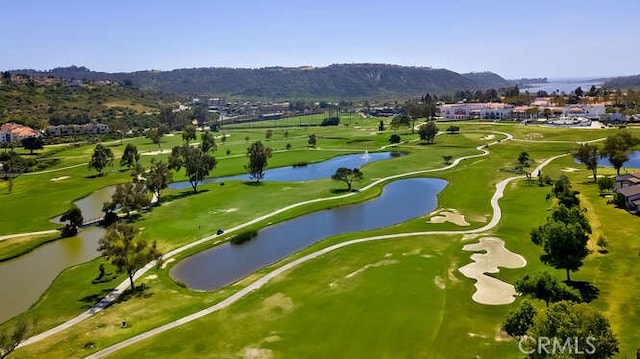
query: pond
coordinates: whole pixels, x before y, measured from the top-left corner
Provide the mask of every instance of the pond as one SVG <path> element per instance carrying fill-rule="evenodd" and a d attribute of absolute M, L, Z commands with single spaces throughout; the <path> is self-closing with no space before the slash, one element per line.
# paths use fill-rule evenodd
<path fill-rule="evenodd" d="M 98 256 L 97 248 L 99 239 L 104 235 L 104 229 L 97 227 L 92 227 L 81 231 L 78 237 L 67 238 L 48 243 L 26 254 L 14 259 L 0 263 L 0 286 L 4 295 L 0 295 L 0 323 L 1 323 L 26 310 L 43 294 L 58 274 L 68 267 L 86 262 Z"/>
<path fill-rule="evenodd" d="M 394 154 L 390 152 L 378 152 L 371 153 L 344 155 L 338 156 L 322 162 L 310 164 L 303 166 L 296 166 L 282 167 L 264 170 L 265 172 L 263 180 L 272 181 L 304 181 L 328 178 L 332 176 L 339 167 L 358 168 L 368 163 L 393 158 Z M 244 174 L 224 177 L 209 178 L 204 180 L 203 183 L 220 182 L 232 180 L 251 180 L 248 174 Z M 171 183 L 169 188 L 174 189 L 182 189 L 192 187 L 188 181 Z"/>
<path fill-rule="evenodd" d="M 640 168 L 640 151 L 634 151 L 629 154 L 629 159 L 628 161 L 624 163 L 622 168 Z M 607 158 L 601 158 L 597 161 L 599 166 L 608 167 L 612 167 L 612 165 Z M 574 159 L 575 164 L 576 163 L 580 163 L 580 162 Z"/>
<path fill-rule="evenodd" d="M 259 231 L 257 237 L 240 245 L 235 245 L 228 242 L 186 258 L 172 268 L 170 274 L 174 279 L 195 290 L 214 290 L 243 278 L 252 273 L 268 265 L 276 262 L 324 238 L 343 233 L 361 231 L 390 226 L 427 214 L 437 207 L 437 194 L 446 186 L 447 182 L 439 179 L 419 178 L 399 180 L 386 185 L 379 197 L 365 202 L 312 213 L 267 227 Z"/>

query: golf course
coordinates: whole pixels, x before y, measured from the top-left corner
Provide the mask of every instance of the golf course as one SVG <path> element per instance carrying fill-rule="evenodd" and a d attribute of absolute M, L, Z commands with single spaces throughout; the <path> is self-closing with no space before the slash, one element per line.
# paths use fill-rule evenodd
<path fill-rule="evenodd" d="M 154 358 L 168 356 L 190 358 L 333 358 L 385 358 L 524 358 L 518 342 L 502 329 L 504 317 L 524 300 L 513 287 L 526 274 L 544 270 L 562 282 L 566 271 L 545 265 L 541 260 L 543 249 L 532 242 L 531 231 L 544 224 L 558 202 L 551 194 L 554 180 L 567 176 L 591 225 L 586 259 L 570 280 L 590 290 L 588 305 L 606 316 L 618 341 L 620 358 L 633 357 L 640 346 L 640 313 L 637 302 L 640 280 L 634 270 L 640 262 L 640 217 L 611 204 L 612 192 L 601 192 L 591 170 L 574 160 L 573 152 L 580 143 L 597 144 L 622 131 L 640 138 L 640 127 L 575 128 L 526 125 L 519 122 L 435 121 L 439 131 L 431 143 L 420 139 L 418 128 L 426 121 L 419 119 L 414 127 L 391 128 L 389 119 L 352 114 L 336 126 L 319 126 L 323 116 L 314 115 L 236 125 L 214 133 L 216 166 L 207 177 L 236 177 L 205 181 L 192 190 L 184 170 L 173 171 L 173 186 L 162 190 L 158 203 L 120 220 L 136 227 L 136 239 L 154 243 L 162 255 L 135 272 L 136 291 L 130 290 L 130 278 L 99 254 L 98 245 L 104 231 L 92 223 L 80 227 L 78 235 L 62 239 L 54 219 L 69 209 L 74 202 L 132 180 L 131 169 L 119 165 L 128 144 L 136 146 L 141 166 L 170 161 L 173 147 L 184 144 L 180 131 L 163 136 L 158 144 L 143 136 L 101 143 L 112 151 L 116 160 L 101 176 L 87 166 L 96 144 L 44 146 L 39 155 L 56 159 L 55 164 L 41 171 L 25 173 L 14 179 L 10 190 L 6 181 L 0 182 L 0 276 L 5 276 L 0 303 L 0 331 L 9 330 L 19 322 L 29 323 L 28 337 L 9 358 Z M 247 149 L 257 141 L 272 149 L 264 177 L 259 183 L 247 174 Z M 331 178 L 343 159 L 362 174 L 351 183 Z M 616 176 L 614 167 L 599 166 L 597 176 Z M 519 156 L 526 152 L 530 160 L 525 169 L 516 170 Z M 307 170 L 312 177 L 286 177 Z M 62 258 L 54 264 L 44 260 L 53 254 Z M 201 132 L 189 145 L 198 146 L 201 141 Z M 390 143 L 390 135 L 399 135 L 400 143 Z M 544 308 L 546 302 L 534 299 L 535 307 Z M 640 170 L 622 167 L 622 174 Z M 29 151 L 19 148 L 15 151 L 26 156 Z M 103 200 L 95 200 L 100 213 Z"/>

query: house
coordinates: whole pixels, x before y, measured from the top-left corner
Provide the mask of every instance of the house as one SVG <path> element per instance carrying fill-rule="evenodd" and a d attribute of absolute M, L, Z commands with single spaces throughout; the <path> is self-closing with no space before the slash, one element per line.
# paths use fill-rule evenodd
<path fill-rule="evenodd" d="M 41 137 L 42 133 L 30 127 L 14 123 L 5 123 L 0 126 L 0 142 L 16 142 L 20 141 L 24 138 L 31 137 Z"/>
<path fill-rule="evenodd" d="M 640 171 L 635 173 L 622 175 L 616 177 L 616 192 L 620 194 L 624 199 L 624 203 L 626 208 L 630 211 L 636 211 L 640 210 Z"/>

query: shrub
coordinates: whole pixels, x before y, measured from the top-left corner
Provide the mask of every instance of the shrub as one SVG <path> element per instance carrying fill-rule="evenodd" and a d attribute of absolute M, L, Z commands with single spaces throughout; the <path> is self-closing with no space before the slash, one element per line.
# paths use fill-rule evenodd
<path fill-rule="evenodd" d="M 320 125 L 321 126 L 335 126 L 339 125 L 340 120 L 339 117 L 330 117 L 323 119 L 323 120 Z"/>

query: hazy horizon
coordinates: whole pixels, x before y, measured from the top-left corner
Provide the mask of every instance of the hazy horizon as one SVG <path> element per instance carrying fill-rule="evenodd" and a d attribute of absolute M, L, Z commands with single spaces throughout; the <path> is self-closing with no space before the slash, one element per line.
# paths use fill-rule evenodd
<path fill-rule="evenodd" d="M 548 77 L 553 78 L 598 78 L 639 74 L 640 51 L 632 45 L 636 40 L 635 16 L 640 10 L 640 1 L 621 0 L 613 6 L 597 1 L 570 0 L 562 2 L 543 0 L 533 3 L 522 3 L 503 0 L 481 3 L 470 0 L 425 2 L 416 0 L 389 2 L 374 0 L 364 3 L 333 0 L 311 1 L 302 5 L 290 0 L 217 2 L 190 0 L 180 2 L 158 1 L 148 4 L 121 0 L 99 3 L 72 0 L 61 3 L 42 0 L 3 3 L 5 17 L 0 25 L 7 50 L 0 59 L 0 67 L 4 70 L 29 69 L 46 70 L 74 65 L 101 72 L 166 71 L 182 68 L 221 67 L 243 68 L 325 66 L 333 64 L 378 63 L 408 66 L 443 68 L 460 73 L 490 71 L 508 79 Z"/>

